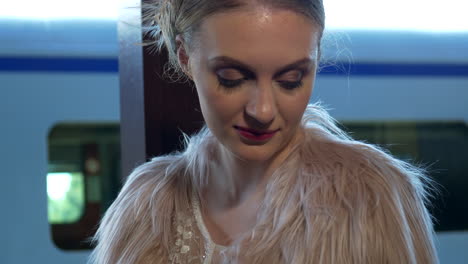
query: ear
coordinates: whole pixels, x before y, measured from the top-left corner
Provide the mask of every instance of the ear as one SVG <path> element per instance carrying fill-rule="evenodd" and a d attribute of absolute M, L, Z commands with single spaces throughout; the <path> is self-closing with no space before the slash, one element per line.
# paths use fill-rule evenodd
<path fill-rule="evenodd" d="M 185 47 L 185 42 L 182 36 L 177 34 L 176 38 L 177 56 L 178 62 L 184 73 L 192 80 L 192 76 L 190 71 L 189 56 L 187 51 Z"/>

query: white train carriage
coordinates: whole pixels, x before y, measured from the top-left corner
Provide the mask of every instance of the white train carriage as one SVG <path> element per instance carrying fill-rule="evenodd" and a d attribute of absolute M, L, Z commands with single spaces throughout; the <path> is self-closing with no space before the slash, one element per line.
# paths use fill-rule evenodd
<path fill-rule="evenodd" d="M 112 200 L 120 186 L 119 125 L 120 120 L 117 21 L 113 20 L 72 20 L 0 18 L 0 156 L 2 171 L 0 190 L 1 218 L 0 263 L 85 263 L 90 252 L 88 244 L 82 239 L 91 234 L 98 218 Z M 468 27 L 457 32 L 388 30 L 359 30 L 343 29 L 327 33 L 323 52 L 327 63 L 317 78 L 312 101 L 322 101 L 334 116 L 357 137 L 389 147 L 394 154 L 431 165 L 430 174 L 444 186 L 433 210 L 438 219 L 437 246 L 441 263 L 464 263 L 468 257 L 468 135 Z"/>

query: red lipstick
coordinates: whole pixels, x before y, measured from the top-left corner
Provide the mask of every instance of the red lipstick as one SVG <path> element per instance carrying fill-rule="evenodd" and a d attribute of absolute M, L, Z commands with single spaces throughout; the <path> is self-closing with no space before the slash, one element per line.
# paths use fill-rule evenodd
<path fill-rule="evenodd" d="M 279 129 L 275 130 L 259 130 L 248 128 L 236 126 L 234 126 L 234 127 L 241 136 L 247 139 L 254 141 L 264 141 L 269 139 L 273 137 L 275 133 L 279 131 Z"/>

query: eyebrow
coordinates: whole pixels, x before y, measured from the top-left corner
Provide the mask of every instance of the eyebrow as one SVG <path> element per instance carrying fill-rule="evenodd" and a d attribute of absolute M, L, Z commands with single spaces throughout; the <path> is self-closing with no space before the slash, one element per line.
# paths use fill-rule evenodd
<path fill-rule="evenodd" d="M 247 69 L 247 73 L 249 73 L 253 74 L 255 71 L 248 65 L 238 60 L 225 56 L 218 56 L 209 60 L 209 63 L 221 63 L 228 64 L 241 71 L 244 73 Z M 296 61 L 286 65 L 280 68 L 274 75 L 274 77 L 277 77 L 304 64 L 308 64 L 309 68 L 313 61 L 313 59 L 309 58 L 303 58 Z"/>

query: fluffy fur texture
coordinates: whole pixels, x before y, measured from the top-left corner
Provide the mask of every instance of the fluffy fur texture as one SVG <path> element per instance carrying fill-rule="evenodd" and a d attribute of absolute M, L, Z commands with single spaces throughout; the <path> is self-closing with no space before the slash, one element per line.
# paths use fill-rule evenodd
<path fill-rule="evenodd" d="M 287 159 L 272 176 L 265 191 L 264 199 L 257 216 L 257 223 L 253 231 L 227 249 L 231 253 L 227 255 L 225 263 L 236 263 L 237 252 L 248 263 L 418 263 L 424 264 L 438 263 L 433 241 L 434 233 L 431 218 L 425 206 L 428 202 L 427 179 L 421 170 L 393 157 L 374 146 L 353 140 L 337 127 L 333 119 L 319 105 L 310 105 L 304 116 L 303 128 L 306 135 L 303 142 L 294 149 Z M 174 232 L 171 222 L 175 212 L 190 205 L 191 190 L 198 191 L 210 181 L 212 167 L 217 166 L 215 154 L 219 144 L 206 128 L 188 140 L 185 152 L 156 158 L 136 169 L 129 177 L 119 196 L 106 213 L 95 238 L 97 245 L 89 262 L 102 264 L 119 263 L 169 263 L 167 258 L 171 239 Z"/>

